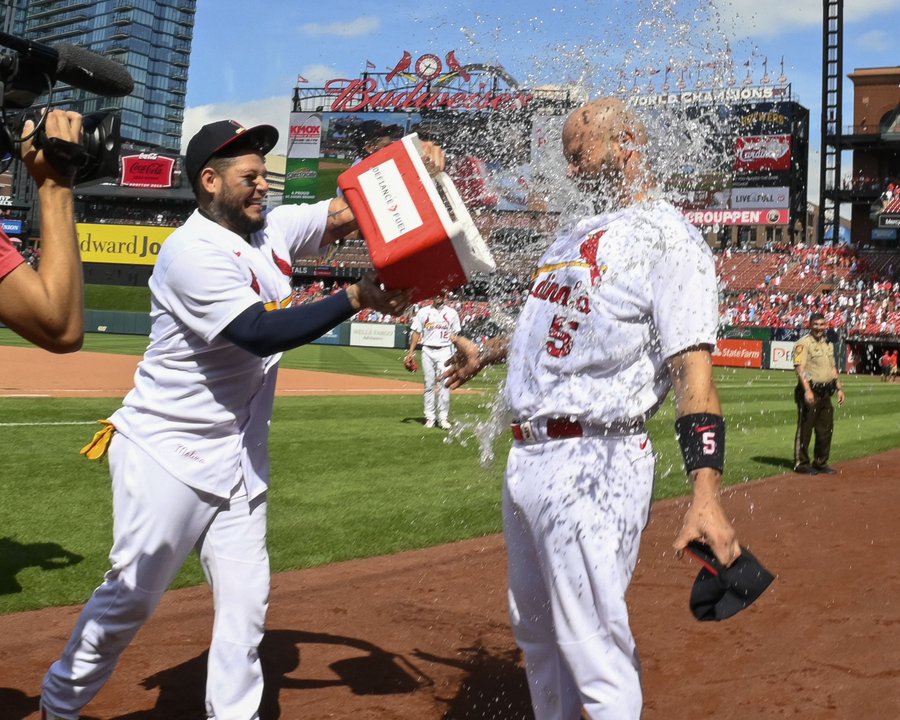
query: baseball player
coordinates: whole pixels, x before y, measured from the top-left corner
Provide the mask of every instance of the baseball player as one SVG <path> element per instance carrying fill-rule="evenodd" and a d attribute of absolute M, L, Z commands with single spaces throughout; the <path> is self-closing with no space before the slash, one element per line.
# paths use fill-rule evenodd
<path fill-rule="evenodd" d="M 798 408 L 798 421 L 794 447 L 794 471 L 801 474 L 833 474 L 838 471 L 828 465 L 834 422 L 834 412 L 831 396 L 837 392 L 839 406 L 844 404 L 845 396 L 835 361 L 834 347 L 826 338 L 827 323 L 822 313 L 811 313 L 809 320 L 810 333 L 801 338 L 794 346 L 794 366 L 798 381 L 795 391 L 795 402 Z M 812 463 L 810 457 L 809 446 L 814 430 L 816 438 Z"/>
<path fill-rule="evenodd" d="M 345 201 L 338 199 L 305 206 L 280 206 L 266 215 L 262 205 L 268 188 L 264 156 L 277 142 L 277 131 L 267 124 L 246 129 L 231 120 L 206 124 L 188 143 L 184 168 L 199 207 L 164 243 L 150 280 L 152 325 L 149 345 L 135 375 L 135 386 L 83 453 L 96 458 L 108 451 L 113 490 L 114 538 L 109 572 L 84 608 L 61 658 L 52 665 L 44 680 L 41 703 L 44 718 L 73 720 L 109 678 L 122 651 L 151 614 L 193 547 L 197 549 L 214 597 L 215 621 L 208 661 L 205 716 L 219 720 L 257 719 L 264 682 L 257 648 L 262 638 L 270 584 L 266 534 L 267 490 L 269 475 L 268 436 L 280 352 L 311 341 L 365 307 L 396 315 L 409 301 L 408 291 L 382 291 L 370 277 L 314 304 L 291 306 L 292 259 L 303 254 L 319 255 L 321 248 L 357 226 Z M 428 145 L 426 162 L 442 167 L 443 153 Z"/>
<path fill-rule="evenodd" d="M 639 720 L 642 705 L 639 663 L 625 600 L 651 504 L 656 459 L 644 426 L 674 386 L 678 435 L 694 494 L 673 546 L 679 554 L 693 538 L 706 541 L 723 564 L 729 565 L 741 554 L 737 538 L 718 498 L 724 459 L 725 429 L 710 360 L 717 329 L 717 294 L 713 256 L 700 235 L 671 204 L 657 198 L 643 158 L 646 133 L 638 118 L 620 100 L 602 99 L 577 108 L 564 123 L 563 147 L 571 176 L 590 197 L 605 200 L 607 206 L 561 233 L 542 257 L 512 337 L 490 339 L 480 348 L 464 338 L 458 340 L 457 362 L 443 377 L 455 388 L 490 363 L 508 360 L 505 400 L 514 420 L 503 497 L 504 534 L 507 542 L 510 616 L 517 643 L 523 649 L 532 703 L 536 720 L 577 720 L 583 711 L 592 720 Z"/>
<path fill-rule="evenodd" d="M 415 366 L 415 351 L 421 341 L 422 347 L 422 361 L 424 380 L 424 403 L 425 427 L 430 428 L 437 426 L 446 430 L 450 429 L 449 417 L 450 391 L 446 384 L 436 381 L 446 369 L 447 364 L 453 353 L 453 346 L 459 336 L 461 328 L 459 316 L 456 310 L 446 304 L 447 292 L 442 290 L 433 297 L 432 304 L 424 306 L 416 313 L 411 325 L 410 347 L 404 361 L 408 370 Z"/>

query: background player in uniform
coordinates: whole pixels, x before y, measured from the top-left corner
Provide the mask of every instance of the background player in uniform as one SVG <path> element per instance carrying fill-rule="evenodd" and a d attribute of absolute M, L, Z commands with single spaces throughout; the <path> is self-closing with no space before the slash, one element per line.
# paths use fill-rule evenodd
<path fill-rule="evenodd" d="M 408 369 L 414 367 L 415 352 L 418 345 L 422 344 L 422 361 L 424 380 L 424 404 L 425 426 L 431 429 L 436 424 L 443 429 L 450 429 L 449 417 L 450 389 L 443 383 L 438 380 L 443 373 L 453 353 L 453 347 L 461 331 L 460 319 L 456 310 L 446 304 L 447 291 L 441 291 L 433 297 L 432 304 L 424 306 L 416 313 L 411 325 L 410 345 L 404 363 Z"/>
<path fill-rule="evenodd" d="M 206 699 L 207 717 L 222 720 L 257 718 L 264 683 L 257 649 L 263 635 L 269 588 L 266 517 L 269 468 L 268 437 L 280 353 L 314 339 L 367 306 L 394 315 L 408 304 L 408 291 L 383 291 L 369 277 L 317 303 L 290 307 L 293 257 L 320 253 L 321 247 L 357 226 L 350 210 L 341 198 L 312 205 L 285 205 L 263 214 L 263 201 L 268 189 L 264 156 L 277 142 L 277 130 L 265 125 L 247 129 L 230 120 L 205 125 L 189 142 L 184 166 L 197 198 L 198 210 L 164 242 L 150 280 L 152 325 L 149 345 L 135 375 L 135 387 L 85 451 L 90 457 L 101 456 L 108 444 L 115 521 L 110 570 L 83 610 L 61 659 L 52 665 L 44 681 L 41 705 L 47 718 L 75 718 L 108 679 L 122 651 L 152 613 L 191 550 L 196 547 L 214 596 L 215 622 L 208 660 Z M 443 167 L 443 153 L 428 145 L 426 163 Z"/>
<path fill-rule="evenodd" d="M 828 465 L 833 432 L 834 412 L 831 397 L 836 391 L 839 405 L 843 405 L 845 396 L 836 365 L 833 344 L 826 339 L 827 322 L 821 313 L 811 313 L 809 320 L 810 333 L 799 340 L 794 347 L 794 366 L 798 381 L 795 391 L 795 399 L 798 409 L 798 422 L 794 448 L 794 472 L 805 474 L 827 473 L 832 474 L 837 471 Z M 812 462 L 809 453 L 809 445 L 815 431 L 815 444 Z"/>
<path fill-rule="evenodd" d="M 62 172 L 49 163 L 42 151 L 35 146 L 33 138 L 21 143 L 21 156 L 29 173 L 37 185 L 41 216 L 41 258 L 37 271 L 32 268 L 12 244 L 6 234 L 0 229 L 0 322 L 27 340 L 47 350 L 59 353 L 72 352 L 80 349 L 83 341 L 84 326 L 83 275 L 75 227 L 73 189 L 74 174 Z M 72 111 L 52 110 L 46 115 L 45 134 L 68 142 L 81 144 L 81 114 Z M 24 124 L 22 137 L 29 137 L 35 124 L 30 120 Z"/>
<path fill-rule="evenodd" d="M 511 339 L 491 339 L 481 348 L 461 337 L 457 362 L 444 377 L 455 388 L 490 363 L 508 359 L 505 401 L 515 420 L 504 485 L 503 514 L 508 556 L 510 615 L 517 642 L 523 651 L 536 720 L 577 720 L 583 710 L 591 720 L 639 720 L 642 704 L 639 663 L 624 598 L 637 561 L 640 537 L 649 517 L 655 467 L 654 453 L 643 423 L 659 409 L 671 386 L 675 390 L 676 427 L 694 494 L 673 545 L 679 553 L 693 538 L 708 542 L 719 560 L 729 566 L 740 554 L 740 545 L 718 499 L 726 438 L 718 394 L 713 381 L 711 355 L 717 332 L 717 294 L 713 256 L 703 239 L 673 206 L 657 198 L 642 154 L 647 134 L 636 116 L 620 100 L 602 99 L 576 109 L 564 123 L 563 148 L 571 174 L 582 189 L 605 204 L 605 209 L 562 232 L 543 256 Z"/>

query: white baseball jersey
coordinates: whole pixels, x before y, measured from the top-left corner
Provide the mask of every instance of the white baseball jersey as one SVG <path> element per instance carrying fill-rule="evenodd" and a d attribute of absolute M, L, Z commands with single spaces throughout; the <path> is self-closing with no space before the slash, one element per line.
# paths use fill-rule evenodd
<path fill-rule="evenodd" d="M 415 316 L 410 328 L 422 336 L 422 345 L 428 347 L 449 347 L 451 343 L 451 336 L 459 334 L 461 330 L 459 315 L 456 310 L 445 304 L 436 309 L 433 305 L 426 306 L 420 309 Z"/>
<path fill-rule="evenodd" d="M 111 420 L 118 430 L 153 456 L 165 469 L 187 485 L 226 498 L 242 475 L 251 500 L 266 490 L 269 470 L 268 431 L 280 353 L 262 359 L 230 343 L 219 333 L 242 312 L 261 300 L 269 310 L 291 304 L 291 262 L 295 256 L 318 253 L 327 220 L 328 200 L 314 205 L 287 205 L 270 211 L 265 228 L 252 235 L 250 243 L 195 211 L 163 244 L 150 280 L 152 324 L 149 345 L 135 375 L 135 385 Z"/>
<path fill-rule="evenodd" d="M 580 221 L 572 230 L 559 236 L 541 259 L 511 342 L 505 398 L 514 416 L 522 420 L 566 416 L 597 424 L 649 418 L 659 408 L 671 385 L 664 361 L 687 347 L 699 344 L 715 345 L 718 315 L 717 286 L 712 252 L 694 227 L 670 203 L 655 200 Z"/>

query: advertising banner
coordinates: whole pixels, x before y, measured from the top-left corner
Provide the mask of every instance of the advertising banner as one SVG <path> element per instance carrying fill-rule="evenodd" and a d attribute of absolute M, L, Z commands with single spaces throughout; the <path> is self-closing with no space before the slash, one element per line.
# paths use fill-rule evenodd
<path fill-rule="evenodd" d="M 698 227 L 719 225 L 719 226 L 742 225 L 787 225 L 789 221 L 789 211 L 785 208 L 779 209 L 751 209 L 719 210 L 715 209 L 697 210 L 691 210 L 684 213 L 688 221 Z"/>
<path fill-rule="evenodd" d="M 770 343 L 769 360 L 769 367 L 773 369 L 792 370 L 794 366 L 793 363 L 793 354 L 794 342 L 774 341 Z"/>
<path fill-rule="evenodd" d="M 10 235 L 18 235 L 22 233 L 23 225 L 23 220 L 12 220 L 4 219 L 0 221 L 0 227 L 5 234 Z"/>
<path fill-rule="evenodd" d="M 731 209 L 753 209 L 788 208 L 790 204 L 790 195 L 788 187 L 749 187 L 745 188 L 734 188 L 731 193 Z"/>
<path fill-rule="evenodd" d="M 284 204 L 310 203 L 323 198 L 319 196 L 317 190 L 319 182 L 320 164 L 320 151 L 322 128 L 322 113 L 290 113 L 289 131 L 283 199 Z"/>
<path fill-rule="evenodd" d="M 761 368 L 763 364 L 763 342 L 758 340 L 721 339 L 717 341 L 715 350 L 712 356 L 713 364 L 717 366 L 753 368 Z"/>
<path fill-rule="evenodd" d="M 395 344 L 395 327 L 393 324 L 381 323 L 365 323 L 353 322 L 350 326 L 350 346 L 394 348 Z"/>
<path fill-rule="evenodd" d="M 76 229 L 82 260 L 87 263 L 102 263 L 136 265 L 154 265 L 162 244 L 175 228 L 126 225 L 76 223 Z"/>
<path fill-rule="evenodd" d="M 734 170 L 738 173 L 757 173 L 773 171 L 789 171 L 791 167 L 791 155 L 792 139 L 790 135 L 770 135 L 768 136 L 752 136 L 735 138 L 735 157 Z"/>
<path fill-rule="evenodd" d="M 134 154 L 121 157 L 121 171 L 120 186 L 144 188 L 172 188 L 174 180 L 175 158 L 153 153 Z"/>

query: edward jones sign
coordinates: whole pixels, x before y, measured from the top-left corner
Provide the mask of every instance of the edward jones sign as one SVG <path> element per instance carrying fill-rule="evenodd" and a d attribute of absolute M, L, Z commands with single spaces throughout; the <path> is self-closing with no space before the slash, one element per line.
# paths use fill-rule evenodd
<path fill-rule="evenodd" d="M 740 367 L 747 368 L 761 368 L 763 364 L 763 342 L 758 340 L 719 339 L 712 357 L 714 366 Z"/>

